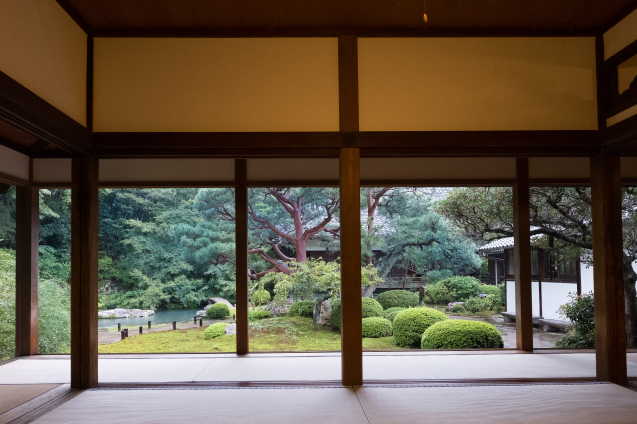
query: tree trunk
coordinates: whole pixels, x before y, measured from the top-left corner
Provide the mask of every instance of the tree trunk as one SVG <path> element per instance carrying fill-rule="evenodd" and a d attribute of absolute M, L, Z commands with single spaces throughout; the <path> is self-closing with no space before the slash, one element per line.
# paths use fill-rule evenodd
<path fill-rule="evenodd" d="M 624 258 L 624 289 L 625 305 L 626 323 L 627 347 L 637 347 L 637 289 L 636 291 L 637 274 L 632 267 L 633 259 L 625 255 Z"/>

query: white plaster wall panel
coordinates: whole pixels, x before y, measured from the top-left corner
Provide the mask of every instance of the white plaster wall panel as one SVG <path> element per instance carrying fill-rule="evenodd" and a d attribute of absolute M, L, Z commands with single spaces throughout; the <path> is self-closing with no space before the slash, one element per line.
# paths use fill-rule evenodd
<path fill-rule="evenodd" d="M 362 158 L 361 163 L 361 179 L 414 180 L 437 180 L 456 179 L 469 181 L 473 179 L 515 179 L 515 158 Z"/>
<path fill-rule="evenodd" d="M 338 44 L 336 38 L 244 38 L 240 39 L 184 38 L 96 38 L 95 43 L 94 115 L 95 131 L 162 131 L 166 132 L 241 131 L 339 131 L 338 68 Z"/>
<path fill-rule="evenodd" d="M 624 120 L 633 116 L 637 115 L 637 104 L 616 114 L 606 119 L 607 126 L 611 126 L 616 124 Z"/>
<path fill-rule="evenodd" d="M 606 60 L 637 39 L 637 9 L 609 30 L 604 35 L 604 54 Z"/>
<path fill-rule="evenodd" d="M 15 177 L 29 181 L 29 157 L 6 147 L 0 145 L 0 172 Z"/>
<path fill-rule="evenodd" d="M 595 55 L 594 38 L 518 38 L 359 38 L 359 74 L 360 130 L 365 131 L 425 131 L 429 130 L 452 131 L 477 130 L 597 130 Z"/>
<path fill-rule="evenodd" d="M 56 158 L 54 159 L 33 159 L 33 181 L 38 183 L 43 182 L 71 182 L 72 168 L 72 159 L 60 158 Z"/>
<path fill-rule="evenodd" d="M 0 70 L 82 125 L 86 125 L 86 82 L 87 36 L 57 2 L 48 0 L 3 0 L 0 4 Z"/>
<path fill-rule="evenodd" d="M 505 308 L 507 312 L 515 313 L 516 309 L 515 294 L 515 281 L 506 281 L 506 303 Z"/>
<path fill-rule="evenodd" d="M 539 310 L 539 303 L 540 299 L 539 294 L 539 282 L 535 281 L 532 281 L 532 315 L 534 316 L 538 316 L 540 315 Z"/>
<path fill-rule="evenodd" d="M 580 266 L 581 290 L 583 294 L 588 293 L 592 291 L 594 292 L 594 280 L 593 267 L 592 265 L 588 266 L 585 264 L 581 263 Z"/>
<path fill-rule="evenodd" d="M 176 182 L 191 181 L 196 182 L 209 181 L 213 182 L 220 181 L 234 181 L 234 159 L 101 159 L 99 165 L 99 182 Z"/>
<path fill-rule="evenodd" d="M 590 178 L 590 158 L 541 157 L 539 158 L 529 158 L 529 177 L 532 179 L 569 178 Z"/>
<path fill-rule="evenodd" d="M 247 159 L 247 173 L 248 181 L 289 181 L 322 180 L 333 180 L 338 181 L 339 177 L 339 159 Z"/>
<path fill-rule="evenodd" d="M 566 304 L 570 300 L 568 296 L 569 293 L 577 293 L 577 284 L 542 282 L 542 307 L 543 317 L 547 319 L 564 320 L 557 311 L 560 306 Z"/>
<path fill-rule="evenodd" d="M 637 157 L 621 157 L 620 160 L 621 174 L 622 178 L 637 178 Z"/>

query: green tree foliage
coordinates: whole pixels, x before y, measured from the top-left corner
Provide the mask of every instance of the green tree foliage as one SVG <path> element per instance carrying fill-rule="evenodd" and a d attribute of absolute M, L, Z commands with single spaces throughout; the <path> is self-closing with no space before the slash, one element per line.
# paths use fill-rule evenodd
<path fill-rule="evenodd" d="M 15 251 L 7 249 L 0 249 L 0 361 L 6 360 L 14 357 L 15 353 L 15 288 Z"/>
<path fill-rule="evenodd" d="M 590 188 L 578 187 L 530 187 L 530 221 L 533 246 L 557 250 L 559 260 L 567 261 L 580 257 L 590 262 L 592 246 L 591 198 Z M 510 188 L 455 188 L 435 209 L 445 216 L 455 225 L 462 229 L 478 243 L 485 243 L 500 238 L 513 236 L 513 223 L 512 192 Z M 637 187 L 624 187 L 622 191 L 622 220 L 624 253 L 623 262 L 627 341 L 629 346 L 637 346 L 637 274 L 633 269 L 632 264 L 637 258 Z"/>
<path fill-rule="evenodd" d="M 576 294 L 569 294 L 570 301 L 564 305 L 560 306 L 558 311 L 562 317 L 569 320 L 572 324 L 572 328 L 569 329 L 568 333 L 556 341 L 556 347 L 561 348 L 588 348 L 595 347 L 595 328 L 594 305 L 594 294 L 590 292 L 579 296 Z"/>
<path fill-rule="evenodd" d="M 70 352 L 71 332 L 70 305 L 70 286 L 64 281 L 50 279 L 46 280 L 40 279 L 38 292 L 39 300 L 38 316 L 39 324 L 39 330 L 38 345 L 40 354 L 66 353 Z"/>
<path fill-rule="evenodd" d="M 484 322 L 465 320 L 448 320 L 435 323 L 428 328 L 424 333 L 422 337 L 421 344 L 421 349 L 471 349 L 494 348 L 503 348 L 503 339 L 501 334 L 493 325 Z"/>

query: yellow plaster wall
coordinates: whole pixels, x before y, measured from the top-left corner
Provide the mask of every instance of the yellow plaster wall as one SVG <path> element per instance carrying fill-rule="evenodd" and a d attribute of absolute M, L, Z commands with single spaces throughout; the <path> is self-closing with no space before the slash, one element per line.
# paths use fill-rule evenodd
<path fill-rule="evenodd" d="M 637 9 L 609 30 L 604 35 L 604 54 L 606 60 L 637 39 Z"/>
<path fill-rule="evenodd" d="M 95 42 L 94 131 L 337 131 L 339 126 L 338 111 L 338 47 L 336 38 L 199 39 L 97 38 Z"/>
<path fill-rule="evenodd" d="M 2 0 L 0 7 L 0 70 L 81 124 L 86 125 L 86 54 L 87 36 L 82 30 L 54 0 Z"/>
<path fill-rule="evenodd" d="M 594 38 L 359 38 L 359 73 L 360 129 L 366 131 L 411 130 L 597 130 Z"/>

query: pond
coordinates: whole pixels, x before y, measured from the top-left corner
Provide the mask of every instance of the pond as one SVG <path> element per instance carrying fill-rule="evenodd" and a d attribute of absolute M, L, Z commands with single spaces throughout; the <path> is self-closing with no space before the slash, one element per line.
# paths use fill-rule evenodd
<path fill-rule="evenodd" d="M 155 315 L 153 315 L 146 317 L 128 318 L 108 319 L 98 319 L 98 327 L 111 327 L 116 326 L 119 322 L 123 325 L 146 325 L 149 320 L 154 324 L 168 324 L 174 321 L 183 321 L 192 320 L 193 318 L 200 309 L 183 309 L 181 310 L 172 310 L 156 311 Z"/>

